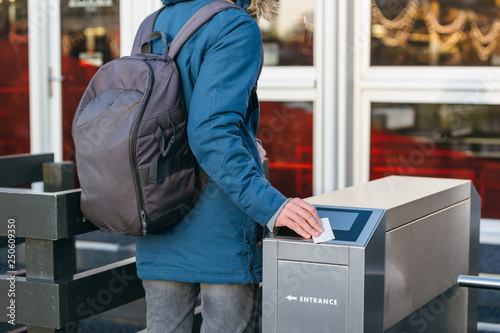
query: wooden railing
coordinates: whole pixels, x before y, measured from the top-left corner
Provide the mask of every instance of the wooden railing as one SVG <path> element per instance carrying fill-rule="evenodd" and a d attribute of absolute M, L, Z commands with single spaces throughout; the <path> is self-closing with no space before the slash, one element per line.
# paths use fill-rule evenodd
<path fill-rule="evenodd" d="M 88 222 L 84 222 L 80 208 L 80 189 L 74 189 L 74 164 L 67 162 L 53 163 L 53 154 L 41 154 L 39 155 L 23 155 L 0 157 L 0 247 L 7 247 L 9 259 L 6 272 L 0 272 L 0 321 L 27 325 L 29 333 L 70 332 L 78 332 L 78 321 L 112 309 L 143 297 L 144 293 L 141 282 L 137 277 L 134 257 L 83 272 L 76 273 L 75 246 L 75 236 L 81 234 L 96 230 L 94 226 Z M 21 270 L 15 260 L 16 254 L 14 244 L 24 240 L 26 268 Z M 39 181 L 44 181 L 44 191 L 38 193 L 28 189 L 11 188 Z"/>

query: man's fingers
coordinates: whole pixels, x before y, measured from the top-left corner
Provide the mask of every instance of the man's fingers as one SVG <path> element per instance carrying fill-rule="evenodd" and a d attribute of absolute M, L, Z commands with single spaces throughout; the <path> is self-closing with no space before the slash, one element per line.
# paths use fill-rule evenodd
<path fill-rule="evenodd" d="M 288 220 L 284 226 L 289 228 L 295 232 L 302 237 L 307 239 L 311 237 L 311 235 L 302 228 L 301 228 L 299 224 L 296 223 L 292 220 Z"/>
<path fill-rule="evenodd" d="M 314 206 L 299 198 L 295 198 L 290 201 L 292 202 L 310 213 L 311 215 L 319 220 L 319 216 L 318 216 L 316 208 Z"/>
<path fill-rule="evenodd" d="M 316 208 L 312 205 L 298 198 L 294 198 L 289 202 L 291 210 L 292 210 L 314 229 L 321 233 L 324 231 L 321 220 L 318 215 Z"/>
<path fill-rule="evenodd" d="M 324 230 L 321 219 L 319 217 L 315 207 L 299 198 L 294 198 L 287 202 L 278 216 L 275 225 L 276 227 L 283 226 L 288 227 L 304 238 L 310 238 L 311 236 L 318 237 Z"/>
<path fill-rule="evenodd" d="M 304 238 L 309 239 L 311 236 L 311 234 L 307 232 L 303 229 L 297 224 L 295 223 L 291 223 L 292 225 L 288 227 Z"/>
<path fill-rule="evenodd" d="M 291 200 L 283 209 L 277 221 L 277 226 L 284 226 L 288 227 L 296 232 L 303 237 L 308 238 L 312 235 L 313 236 L 318 237 L 323 230 L 322 225 L 318 223 L 314 217 L 308 211 L 303 209 L 296 201 Z"/>

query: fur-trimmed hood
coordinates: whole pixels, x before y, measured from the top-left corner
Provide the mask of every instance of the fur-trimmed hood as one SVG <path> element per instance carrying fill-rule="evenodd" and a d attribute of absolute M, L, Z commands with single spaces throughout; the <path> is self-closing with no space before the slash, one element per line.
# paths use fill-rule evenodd
<path fill-rule="evenodd" d="M 258 21 L 262 18 L 269 21 L 273 19 L 278 13 L 279 7 L 279 0 L 225 0 L 227 1 L 231 1 L 237 5 L 245 9 L 252 17 Z M 194 1 L 192 0 L 162 0 L 162 4 L 168 5 L 186 1 Z"/>

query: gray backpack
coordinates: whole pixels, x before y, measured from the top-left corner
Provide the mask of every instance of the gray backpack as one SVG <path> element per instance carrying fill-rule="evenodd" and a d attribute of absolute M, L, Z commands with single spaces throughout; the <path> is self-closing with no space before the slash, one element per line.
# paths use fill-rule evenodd
<path fill-rule="evenodd" d="M 198 171 L 195 159 L 189 147 L 187 135 L 187 116 L 181 92 L 180 80 L 174 60 L 184 43 L 204 24 L 219 12 L 231 8 L 240 8 L 226 1 L 213 1 L 201 8 L 184 26 L 163 55 L 153 54 L 150 50 L 152 41 L 160 37 L 167 45 L 167 37 L 163 32 L 153 31 L 154 23 L 162 8 L 145 19 L 138 31 L 134 43 L 133 55 L 114 60 L 102 66 L 97 72 L 89 84 L 76 111 L 72 126 L 72 132 L 76 150 L 76 165 L 81 188 L 81 209 L 86 219 L 102 229 L 117 233 L 131 235 L 145 235 L 150 232 L 158 232 L 178 223 L 194 205 L 204 186 Z"/>

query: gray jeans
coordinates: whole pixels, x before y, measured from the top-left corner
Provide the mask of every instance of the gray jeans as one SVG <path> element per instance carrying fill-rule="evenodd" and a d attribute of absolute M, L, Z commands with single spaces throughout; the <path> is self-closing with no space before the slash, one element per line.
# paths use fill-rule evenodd
<path fill-rule="evenodd" d="M 221 333 L 225 332 L 232 333 L 250 333 L 254 331 L 257 312 L 258 285 L 230 284 L 204 284 L 163 281 L 143 280 L 143 284 L 146 294 L 147 316 L 147 333 L 154 333 L 183 332 L 192 333 L 195 306 L 199 293 L 201 293 L 201 308 L 202 318 L 201 333 Z"/>

